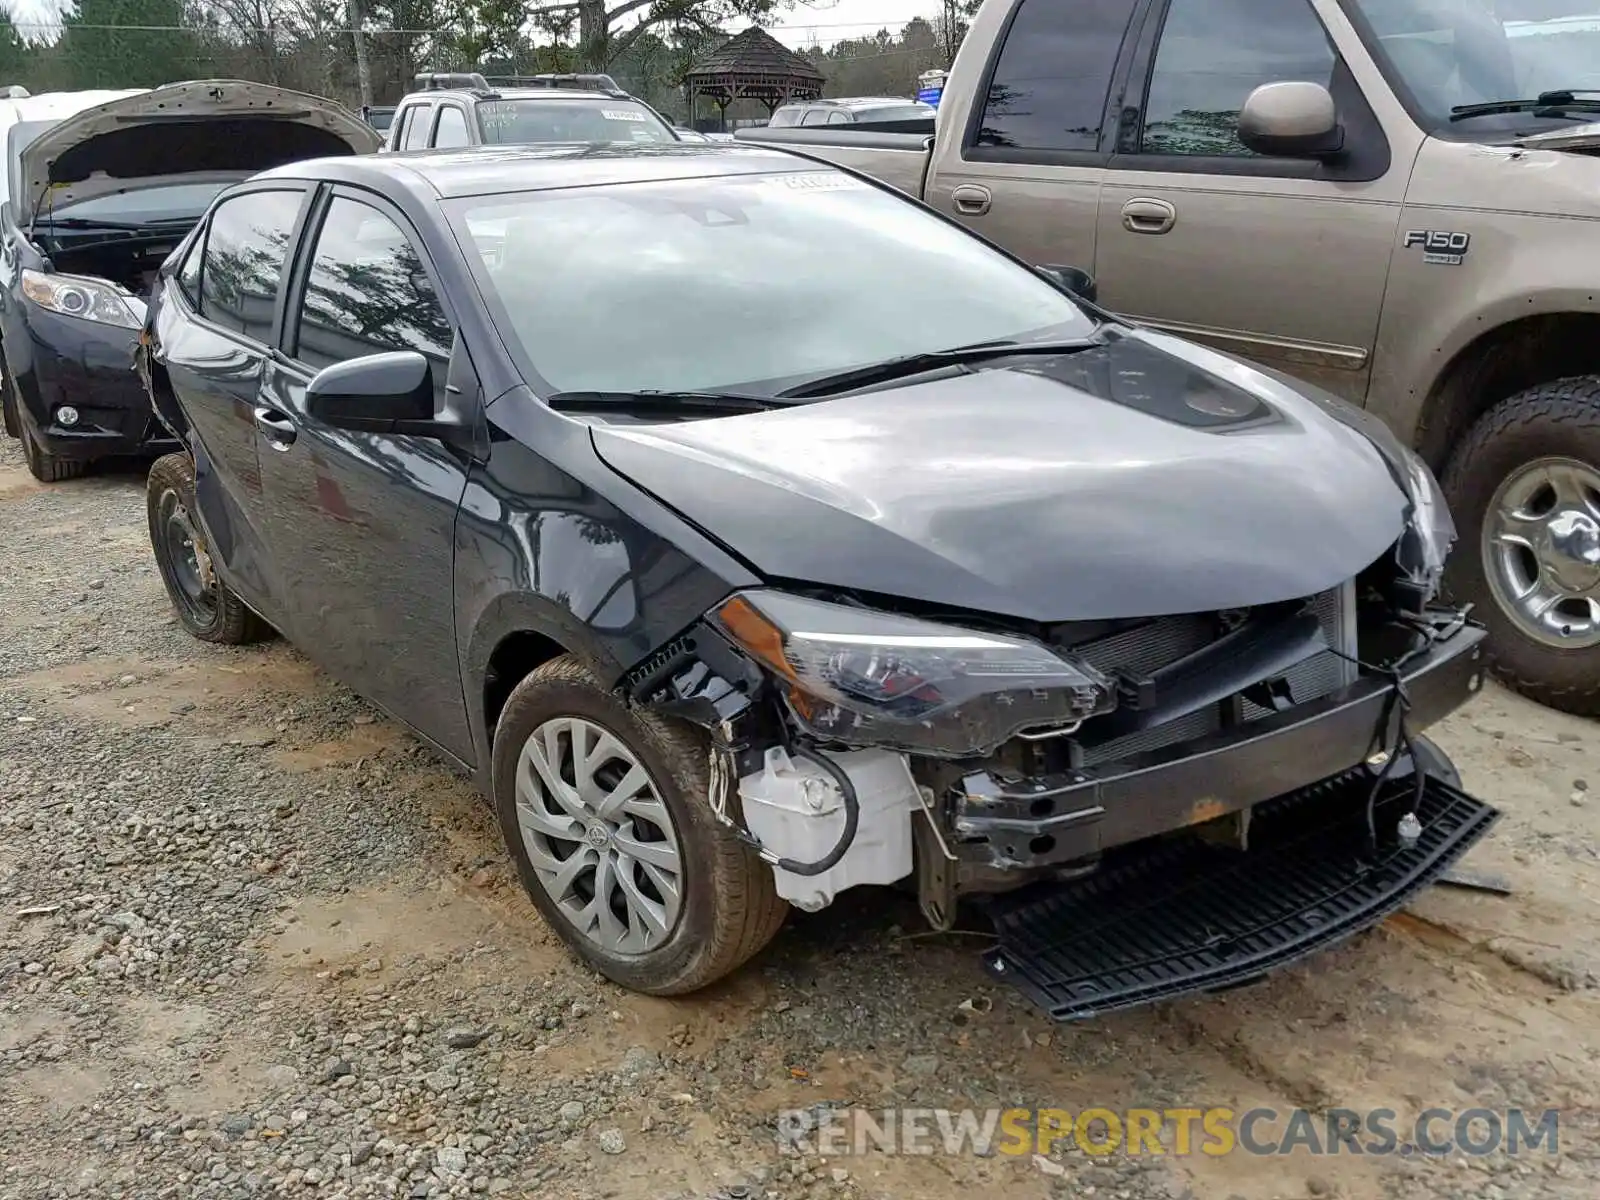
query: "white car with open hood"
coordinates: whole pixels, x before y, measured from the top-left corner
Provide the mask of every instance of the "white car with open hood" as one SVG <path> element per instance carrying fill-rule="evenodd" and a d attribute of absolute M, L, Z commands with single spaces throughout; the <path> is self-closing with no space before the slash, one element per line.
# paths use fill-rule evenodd
<path fill-rule="evenodd" d="M 5 132 L 7 179 L 0 262 L 0 343 L 5 381 L 3 396 L 6 433 L 21 438 L 31 471 L 44 482 L 76 477 L 97 457 L 163 450 L 164 441 L 134 368 L 134 353 L 144 316 L 144 298 L 160 264 L 190 233 L 219 190 L 266 169 L 305 159 L 375 152 L 382 140 L 372 127 L 336 101 L 258 83 L 204 79 L 118 95 L 68 116 L 54 112 L 35 120 L 23 111 Z M 207 319 L 247 337 L 257 313 L 251 298 L 252 274 L 274 275 L 282 246 L 256 244 L 250 226 L 225 227 L 209 236 L 229 239 L 240 271 L 208 282 L 204 302 Z"/>

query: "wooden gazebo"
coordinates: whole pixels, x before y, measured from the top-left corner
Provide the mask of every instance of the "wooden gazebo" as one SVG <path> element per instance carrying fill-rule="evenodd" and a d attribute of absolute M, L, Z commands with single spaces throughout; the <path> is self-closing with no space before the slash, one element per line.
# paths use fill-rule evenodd
<path fill-rule="evenodd" d="M 779 105 L 792 101 L 820 98 L 825 77 L 811 61 L 786 47 L 760 27 L 751 27 L 732 37 L 692 66 L 684 78 L 692 126 L 696 99 L 702 95 L 712 100 L 720 109 L 725 129 L 727 107 L 736 100 L 756 100 L 765 106 L 769 116 Z"/>

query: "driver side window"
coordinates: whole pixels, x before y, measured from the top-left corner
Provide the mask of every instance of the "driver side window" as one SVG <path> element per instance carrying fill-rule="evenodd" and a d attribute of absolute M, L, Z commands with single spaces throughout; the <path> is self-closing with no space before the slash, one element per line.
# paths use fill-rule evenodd
<path fill-rule="evenodd" d="M 1146 105 L 1141 150 L 1147 154 L 1202 156 L 1250 156 L 1237 134 L 1238 116 L 1247 98 L 1258 86 L 1279 81 L 1308 81 L 1331 87 L 1337 57 L 1318 17 L 1305 0 L 1171 0 L 1154 60 Z"/>
<path fill-rule="evenodd" d="M 298 313 L 294 356 L 314 370 L 367 355 L 398 350 L 418 350 L 433 362 L 436 387 L 442 390 L 455 335 L 420 254 L 407 234 L 386 213 L 345 196 L 335 196 L 329 205 L 317 238 Z"/>

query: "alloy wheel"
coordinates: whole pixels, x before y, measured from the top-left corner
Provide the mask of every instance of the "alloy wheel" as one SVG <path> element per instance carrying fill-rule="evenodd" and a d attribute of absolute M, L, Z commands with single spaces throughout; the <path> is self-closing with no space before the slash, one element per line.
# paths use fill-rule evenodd
<path fill-rule="evenodd" d="M 1482 552 L 1488 580 L 1497 602 L 1520 630 L 1543 645 L 1568 651 L 1600 645 L 1600 469 L 1575 459 L 1548 456 L 1528 463 L 1503 480 L 1491 499 L 1482 530 Z"/>
<path fill-rule="evenodd" d="M 521 840 L 541 886 L 575 929 L 584 937 L 613 954 L 640 955 L 661 947 L 671 936 L 683 908 L 684 867 L 677 828 L 654 780 L 636 755 L 615 733 L 584 717 L 556 717 L 537 726 L 521 748 L 516 769 L 516 813 Z"/>

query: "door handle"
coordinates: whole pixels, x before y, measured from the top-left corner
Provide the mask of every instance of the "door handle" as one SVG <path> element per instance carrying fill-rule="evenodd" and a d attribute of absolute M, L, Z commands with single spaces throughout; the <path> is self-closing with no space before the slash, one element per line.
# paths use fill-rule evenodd
<path fill-rule="evenodd" d="M 1144 234 L 1164 234 L 1173 228 L 1177 219 L 1177 212 L 1173 205 L 1163 200 L 1148 198 L 1134 198 L 1126 202 L 1121 209 L 1122 222 L 1125 229 L 1130 232 Z"/>
<path fill-rule="evenodd" d="M 293 444 L 297 436 L 297 432 L 291 420 L 282 413 L 270 408 L 258 407 L 254 409 L 254 422 L 275 450 L 285 451 Z"/>
<path fill-rule="evenodd" d="M 977 185 L 960 185 L 953 189 L 951 196 L 953 208 L 960 215 L 983 215 L 989 211 L 992 201 L 992 196 L 988 189 Z"/>

